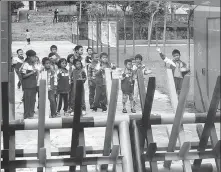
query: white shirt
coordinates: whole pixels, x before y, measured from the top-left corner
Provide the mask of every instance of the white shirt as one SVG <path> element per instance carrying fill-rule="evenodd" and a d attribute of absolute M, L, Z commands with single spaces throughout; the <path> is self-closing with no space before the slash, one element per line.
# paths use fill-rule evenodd
<path fill-rule="evenodd" d="M 30 32 L 26 32 L 25 35 L 26 33 L 26 38 L 29 39 L 30 37 Z"/>

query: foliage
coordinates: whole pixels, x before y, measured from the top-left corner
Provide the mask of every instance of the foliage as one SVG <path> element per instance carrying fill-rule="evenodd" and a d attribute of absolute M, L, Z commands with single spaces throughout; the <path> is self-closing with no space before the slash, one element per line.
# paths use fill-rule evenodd
<path fill-rule="evenodd" d="M 22 1 L 11 1 L 11 8 L 12 12 L 15 10 L 19 8 L 24 7 L 24 3 L 23 5 Z"/>
<path fill-rule="evenodd" d="M 100 3 L 94 2 L 95 3 L 88 4 L 86 8 L 87 9 L 87 13 L 90 18 L 103 17 L 105 13 L 104 5 L 103 7 Z"/>

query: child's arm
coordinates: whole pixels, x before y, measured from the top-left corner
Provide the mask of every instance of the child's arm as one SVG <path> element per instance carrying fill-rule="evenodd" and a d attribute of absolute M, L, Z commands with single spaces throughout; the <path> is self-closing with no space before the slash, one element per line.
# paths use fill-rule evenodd
<path fill-rule="evenodd" d="M 24 63 L 24 66 L 22 66 L 21 71 L 22 78 L 25 78 L 23 79 L 27 78 L 32 75 L 35 74 L 37 75 L 37 71 L 35 70 L 31 71 L 33 72 L 27 73 L 27 67 Z"/>
<path fill-rule="evenodd" d="M 175 69 L 176 68 L 176 64 L 170 59 L 165 56 L 161 51 L 160 48 L 155 49 L 159 52 L 160 56 L 162 59 L 162 61 L 163 59 L 166 64 L 166 66 L 172 69 Z"/>
<path fill-rule="evenodd" d="M 82 78 L 84 81 L 84 83 L 87 79 L 86 73 L 83 69 L 82 72 Z"/>

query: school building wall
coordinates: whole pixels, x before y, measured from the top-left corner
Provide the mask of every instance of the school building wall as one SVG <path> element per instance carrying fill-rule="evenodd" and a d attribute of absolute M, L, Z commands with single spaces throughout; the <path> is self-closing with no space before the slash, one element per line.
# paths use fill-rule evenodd
<path fill-rule="evenodd" d="M 220 75 L 220 1 L 216 0 L 210 0 L 209 6 L 199 5 L 201 0 L 197 1 L 199 6 L 196 7 L 194 13 L 194 81 L 194 101 L 196 108 L 200 111 L 204 111 L 202 100 L 200 94 L 204 95 L 203 96 L 203 100 L 208 100 L 210 101 L 212 96 L 216 81 L 218 75 Z"/>

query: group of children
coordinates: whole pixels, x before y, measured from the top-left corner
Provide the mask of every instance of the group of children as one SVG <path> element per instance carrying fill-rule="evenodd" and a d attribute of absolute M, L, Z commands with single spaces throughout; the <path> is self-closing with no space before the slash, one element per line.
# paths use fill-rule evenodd
<path fill-rule="evenodd" d="M 83 67 L 82 60 L 83 48 L 81 45 L 77 45 L 74 49 L 74 53 L 67 56 L 67 58 L 61 58 L 57 52 L 57 46 L 51 45 L 48 57 L 44 57 L 41 62 L 37 56 L 35 51 L 29 49 L 26 53 L 26 58 L 23 57 L 23 52 L 21 49 L 17 50 L 18 57 L 13 58 L 12 62 L 19 79 L 18 85 L 19 89 L 22 84 L 23 93 L 24 111 L 24 118 L 33 118 L 37 92 L 39 98 L 39 87 L 43 74 L 47 74 L 47 81 L 46 85 L 48 90 L 48 97 L 50 104 L 51 116 L 54 117 L 60 116 L 62 104 L 65 115 L 73 114 L 75 107 L 76 84 L 77 80 L 81 80 L 85 83 L 88 79 L 90 109 L 96 112 L 98 108 L 101 108 L 103 112 L 107 112 L 107 98 L 106 91 L 105 68 L 116 69 L 116 66 L 112 64 L 108 61 L 108 54 L 104 52 L 99 54 L 94 52 L 90 46 L 87 50 L 88 55 L 86 58 Z M 127 114 L 126 103 L 129 99 L 132 113 L 136 113 L 136 105 L 138 100 L 139 90 L 138 92 L 137 74 L 138 68 L 142 71 L 144 75 L 150 74 L 152 70 L 148 70 L 142 62 L 143 59 L 141 55 L 137 54 L 134 58 L 124 60 L 125 67 L 122 73 L 121 80 L 121 89 L 123 94 L 122 98 L 123 108 L 122 112 Z M 157 50 L 160 54 L 161 58 L 168 64 L 171 69 L 173 69 L 175 84 L 178 95 L 180 92 L 183 78 L 185 73 L 184 68 L 186 68 L 186 64 L 180 60 L 180 53 L 178 50 L 174 50 L 172 54 L 174 57 L 173 61 L 165 57 L 158 48 Z M 83 88 L 82 107 L 82 115 L 85 115 L 86 111 L 85 96 L 85 92 Z"/>

